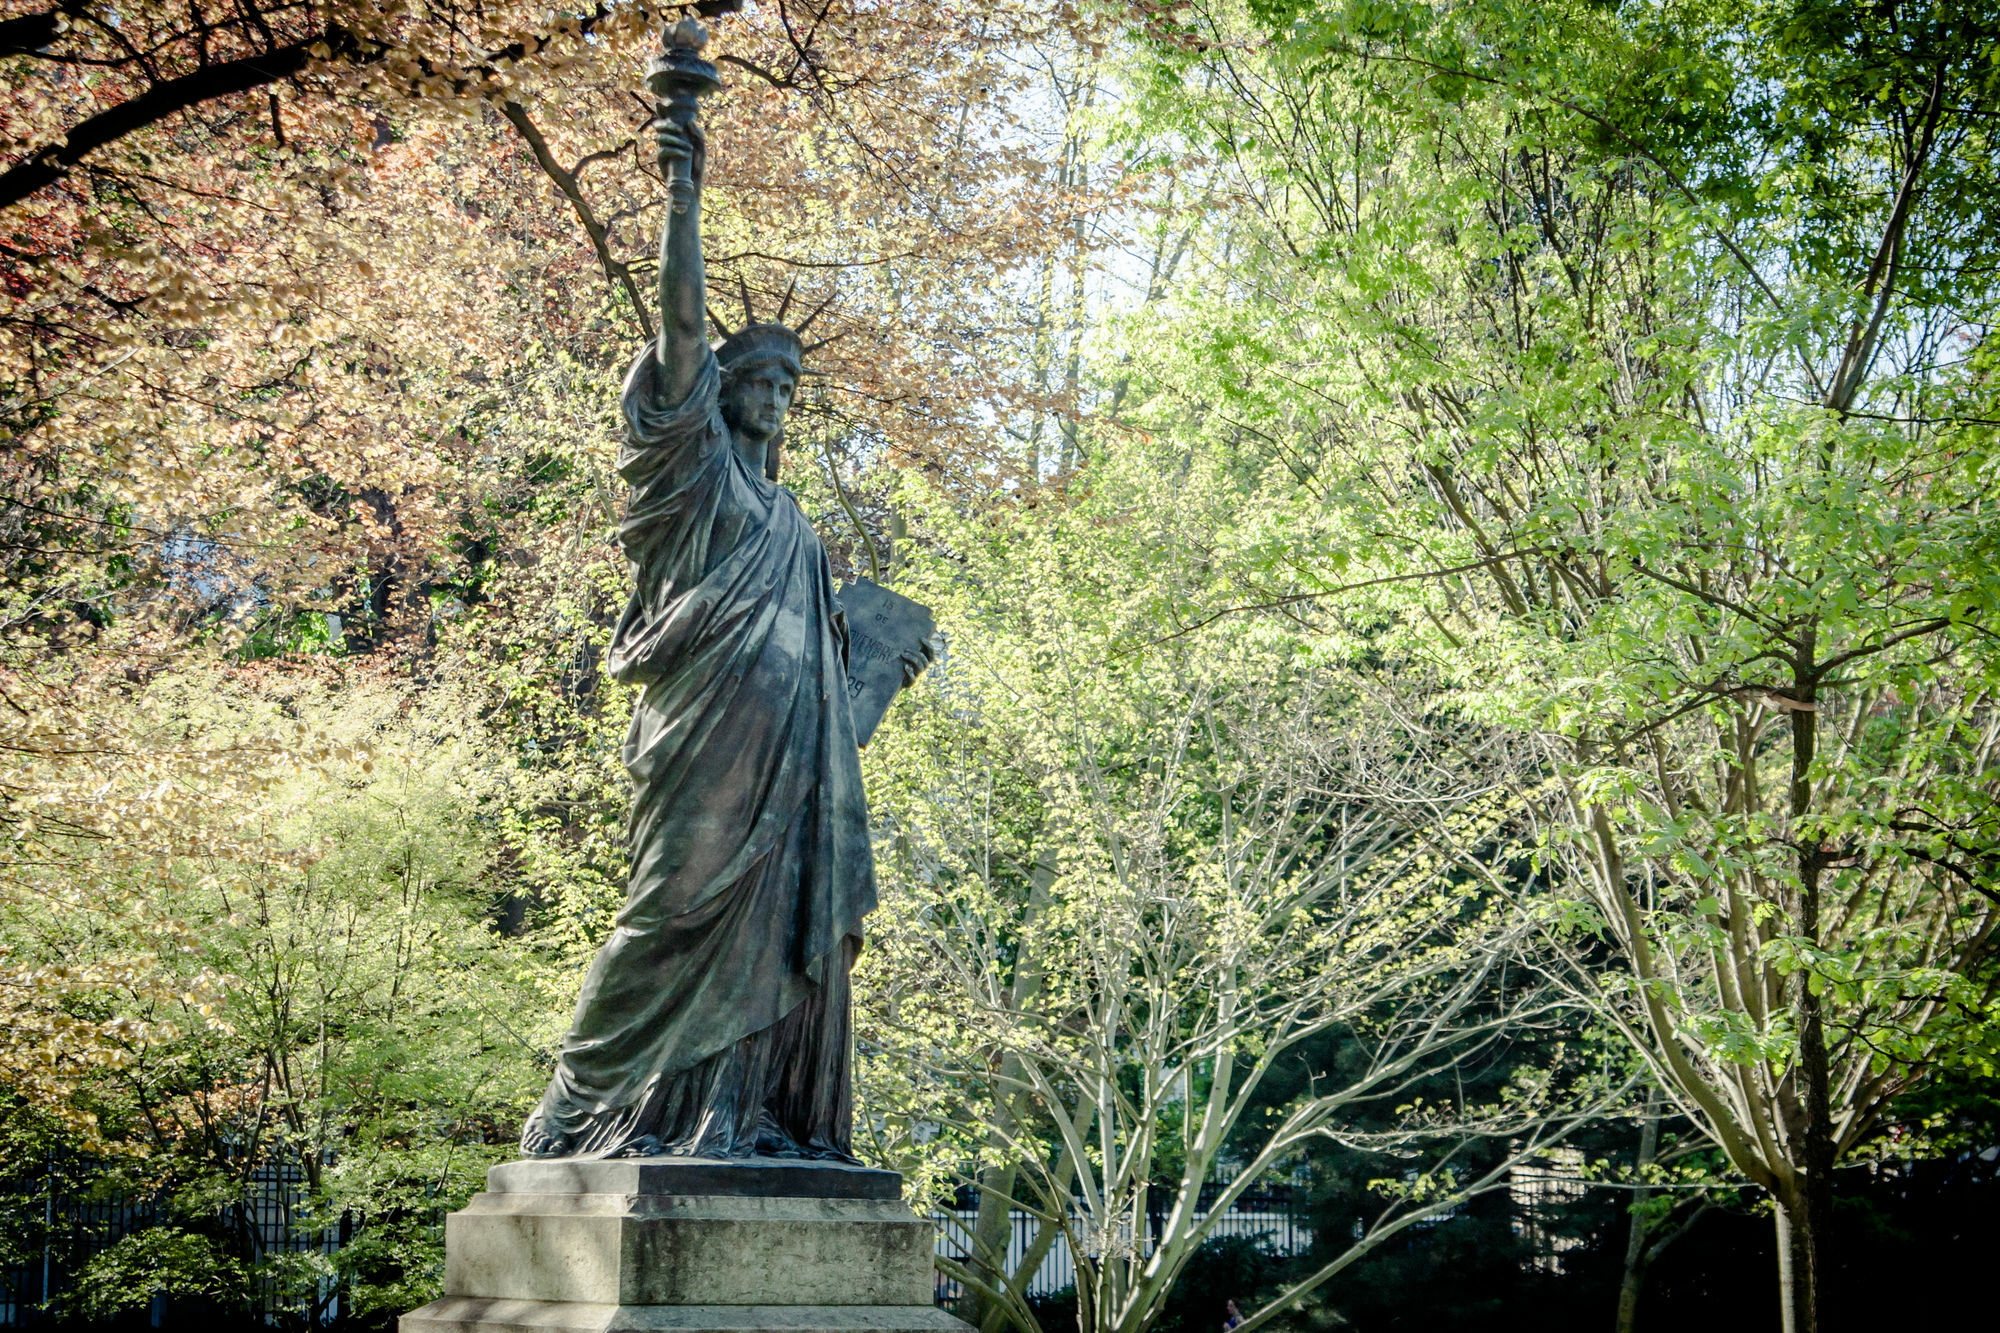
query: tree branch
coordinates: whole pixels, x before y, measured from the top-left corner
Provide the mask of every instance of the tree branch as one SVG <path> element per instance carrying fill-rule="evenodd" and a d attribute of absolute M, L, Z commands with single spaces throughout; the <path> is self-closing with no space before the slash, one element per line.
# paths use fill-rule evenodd
<path fill-rule="evenodd" d="M 48 10 L 0 21 L 0 58 L 35 53 L 52 42 L 59 35 L 58 20 L 63 13 L 74 12 L 74 4 L 65 4 Z"/>
<path fill-rule="evenodd" d="M 1116 658 L 1149 649 L 1198 631 L 1219 620 L 1238 613 L 1274 609 L 1321 600 L 1368 588 L 1409 582 L 1440 579 L 1491 567 L 1496 560 L 1543 553 L 1546 548 L 1534 547 L 1508 552 L 1501 552 L 1461 565 L 1367 579 L 1316 592 L 1293 594 L 1262 602 L 1225 607 L 1205 616 L 1174 632 L 1113 654 Z"/>
<path fill-rule="evenodd" d="M 507 99 L 500 104 L 501 111 L 528 145 L 538 165 L 570 203 L 590 242 L 608 284 L 623 288 L 646 340 L 650 342 L 655 335 L 645 304 L 627 266 L 618 263 L 610 253 L 606 230 L 583 195 L 576 175 L 562 168 L 553 156 L 544 137 L 520 103 Z"/>
<path fill-rule="evenodd" d="M 70 130 L 60 143 L 45 145 L 0 173 L 0 209 L 8 208 L 66 177 L 91 152 L 203 102 L 252 90 L 300 72 L 313 58 L 310 48 L 319 43 L 358 63 L 365 58 L 353 36 L 332 25 L 322 33 L 271 50 L 201 68 L 183 76 L 155 84 L 144 93 L 85 120 Z"/>
<path fill-rule="evenodd" d="M 1894 294 L 1896 267 L 1902 253 L 1902 240 L 1917 193 L 1917 183 L 1934 144 L 1944 90 L 1944 70 L 1941 64 L 1933 79 L 1923 122 L 1921 141 L 1913 151 L 1891 213 L 1865 279 L 1861 295 L 1864 301 L 1874 297 L 1875 309 L 1865 327 L 1857 317 L 1826 397 L 1826 407 L 1844 413 L 1858 394 L 1862 378 L 1873 359 L 1882 324 Z"/>
<path fill-rule="evenodd" d="M 1818 664 L 1816 670 L 1818 675 L 1823 678 L 1837 668 L 1855 660 L 1885 651 L 1901 643 L 1948 627 L 1953 623 L 1949 618 L 1940 617 L 1919 622 L 1885 638 L 1836 655 Z"/>
<path fill-rule="evenodd" d="M 728 54 L 721 54 L 716 57 L 716 62 L 729 64 L 744 70 L 777 89 L 794 89 L 800 87 L 794 74 L 778 75 L 767 69 L 743 58 Z"/>
<path fill-rule="evenodd" d="M 229 61 L 204 65 L 185 75 L 153 83 L 146 91 L 77 124 L 60 143 L 44 145 L 0 173 L 0 211 L 11 207 L 44 188 L 61 181 L 92 152 L 207 101 L 250 91 L 298 74 L 317 59 L 356 65 L 381 63 L 395 48 L 383 39 L 364 42 L 339 25 L 329 24 L 325 29 L 294 42 Z M 550 37 L 530 37 L 489 53 L 475 71 L 489 77 L 547 47 Z M 565 33 L 586 37 L 610 11 L 607 3 L 598 3 L 591 12 L 566 21 Z M 0 35 L 11 41 L 29 41 L 37 35 L 42 15 L 8 22 L 25 24 L 18 29 L 0 28 Z M 449 86 L 462 96 L 477 85 L 468 78 L 455 78 Z M 425 74 L 436 73 L 432 61 L 418 55 L 413 63 Z M 329 55 L 317 58 L 312 50 L 323 45 Z"/>

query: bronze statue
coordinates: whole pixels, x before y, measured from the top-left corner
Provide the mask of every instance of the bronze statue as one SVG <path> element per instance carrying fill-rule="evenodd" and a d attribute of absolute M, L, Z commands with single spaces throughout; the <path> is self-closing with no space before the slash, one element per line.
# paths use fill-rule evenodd
<path fill-rule="evenodd" d="M 685 19 L 654 69 L 654 91 L 671 95 L 655 123 L 660 167 L 675 187 L 659 250 L 660 334 L 633 362 L 622 392 L 626 441 L 618 463 L 631 495 L 619 533 L 636 585 L 613 639 L 607 665 L 617 680 L 644 686 L 623 751 L 634 785 L 627 901 L 589 970 L 549 1088 L 522 1132 L 527 1157 L 678 1155 L 716 1157 L 767 1155 L 851 1161 L 849 977 L 876 889 L 850 693 L 848 633 L 826 552 L 803 511 L 775 480 L 783 427 L 803 369 L 800 336 L 778 323 L 751 323 L 710 349 L 700 228 L 705 136 L 694 115 L 696 93 L 713 84 L 713 68 L 698 59 L 701 31 Z M 927 643 L 900 652 L 905 685 L 932 654 Z"/>

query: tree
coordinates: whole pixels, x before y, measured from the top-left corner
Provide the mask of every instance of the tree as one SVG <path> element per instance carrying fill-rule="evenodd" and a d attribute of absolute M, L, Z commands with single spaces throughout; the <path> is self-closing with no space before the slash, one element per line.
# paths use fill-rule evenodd
<path fill-rule="evenodd" d="M 631 94 L 658 25 L 643 7 L 555 19 L 530 8 L 121 7 L 115 12 L 79 2 L 21 15 L 0 51 L 18 173 L 48 176 L 0 208 L 12 310 L 0 333 L 0 415 L 15 443 L 6 463 L 12 568 L 38 635 L 92 637 L 114 613 L 129 623 L 149 609 L 171 619 L 334 612 L 357 647 L 404 640 L 428 620 L 429 589 L 449 580 L 459 525 L 496 482 L 484 446 L 508 397 L 532 392 L 544 350 L 561 345 L 615 380 L 646 316 L 627 297 L 662 190 L 647 155 L 627 152 L 651 105 Z M 1059 44 L 1075 24 L 1003 2 L 955 11 L 781 2 L 718 23 L 718 54 L 736 86 L 717 102 L 719 275 L 760 315 L 813 313 L 825 388 L 808 402 L 794 479 L 826 466 L 925 461 L 961 476 L 984 460 L 971 427 L 983 409 L 1043 402 L 1003 358 L 971 358 L 966 349 L 1007 332 L 995 298 L 1008 273 L 1072 212 L 1068 185 L 1042 181 L 1029 156 L 1003 136 L 1020 80 L 1003 66 L 1001 44 L 1031 30 Z M 852 539 L 867 548 L 883 535 L 864 522 Z"/>
<path fill-rule="evenodd" d="M 942 610 L 953 649 L 928 692 L 870 747 L 872 794 L 890 837 L 881 866 L 889 884 L 856 984 L 871 1008 L 865 1103 L 904 1135 L 881 1144 L 931 1178 L 975 1162 L 981 1204 L 966 1260 L 940 1264 L 978 1296 L 968 1312 L 986 1327 L 1040 1328 L 1025 1288 L 1058 1233 L 1075 1261 L 1081 1327 L 1142 1333 L 1161 1318 L 1174 1284 L 1238 1196 L 1298 1166 L 1307 1147 L 1331 1138 L 1415 1159 L 1420 1144 L 1442 1144 L 1364 1230 L 1250 1316 L 1249 1328 L 1273 1319 L 1393 1235 L 1507 1182 L 1508 1172 L 1559 1138 L 1581 1107 L 1616 1093 L 1620 1080 L 1561 1053 L 1486 1105 L 1451 1097 L 1452 1072 L 1552 1013 L 1521 965 L 1534 920 L 1449 867 L 1460 846 L 1504 846 L 1510 807 L 1432 781 L 1464 772 L 1370 718 L 1369 705 L 1289 645 L 1227 635 L 1130 656 L 1163 555 L 1214 535 L 1200 525 L 1228 512 L 1226 469 L 1133 446 L 1093 465 L 1061 510 L 957 521 L 931 503 L 913 507 L 922 532 L 958 558 L 918 564 L 910 585 Z M 1321 1067 L 1280 1107 L 1263 1104 L 1265 1082 L 1331 1031 L 1347 1034 L 1346 1061 Z M 1010 1256 L 1008 1213 L 1020 1208 L 1037 1218 L 1037 1239 Z M 1469 1171 L 1461 1149 L 1481 1138 L 1509 1145 Z M 1442 1104 L 1407 1104 L 1425 1078 L 1446 1092 Z M 1370 1130 L 1357 1112 L 1376 1105 L 1402 1108 Z M 1174 496 L 1159 496 L 1157 476 L 1179 465 Z"/>
<path fill-rule="evenodd" d="M 512 1146 L 504 1127 L 535 1091 L 537 1037 L 516 1018 L 531 980 L 527 957 L 490 930 L 489 822 L 504 799 L 506 771 L 440 699 L 436 713 L 397 721 L 398 701 L 386 691 L 347 688 L 332 699 L 320 681 L 232 683 L 207 673 L 158 679 L 126 705 L 136 757 L 98 752 L 69 761 L 70 773 L 36 775 L 36 826 L 18 831 L 0 929 L 11 965 L 66 972 L 70 986 L 23 986 L 22 1034 L 51 1075 L 10 1081 L 10 1119 L 45 1111 L 70 1127 L 35 1146 L 93 1155 L 100 1175 L 171 1199 L 179 1232 L 128 1242 L 83 1274 L 85 1305 L 146 1297 L 129 1280 L 131 1266 L 220 1252 L 276 1281 L 288 1256 L 261 1253 L 243 1202 L 252 1176 L 276 1163 L 299 1169 L 307 1187 L 301 1230 L 354 1208 L 387 1238 L 412 1210 L 429 1226 Z M 376 1270 L 347 1288 L 348 1303 L 372 1309 L 377 1284 L 405 1295 L 405 1273 Z M 271 747 L 275 693 L 286 693 L 302 743 Z M 255 789 L 225 784 L 199 767 L 263 776 Z M 427 1281 L 427 1245 L 407 1259 Z"/>
<path fill-rule="evenodd" d="M 0 24 L 0 57 L 15 61 L 17 93 L 40 84 L 25 100 L 12 138 L 28 151 L 0 173 L 0 210 L 86 174 L 97 184 L 150 176 L 147 154 L 126 142 L 181 115 L 284 82 L 318 91 L 375 90 L 406 97 L 453 96 L 505 86 L 507 69 L 526 60 L 574 59 L 597 30 L 645 25 L 644 11 L 614 15 L 608 6 L 552 23 L 532 6 L 489 6 L 473 12 L 450 5 L 336 7 L 282 3 L 113 6 L 73 0 L 39 8 L 31 3 Z M 277 93 L 267 93 L 272 132 L 282 145 L 285 131 Z"/>
<path fill-rule="evenodd" d="M 1151 427 L 1262 440 L 1270 523 L 1234 549 L 1181 619 L 1286 615 L 1312 640 L 1456 680 L 1458 709 L 1542 746 L 1543 872 L 1586 909 L 1566 922 L 1571 994 L 1622 1031 L 1674 1101 L 1778 1207 L 1787 1328 L 1814 1328 L 1827 1307 L 1831 1172 L 1976 1021 L 1997 903 L 1988 848 L 1995 815 L 1990 473 L 1992 288 L 1977 256 L 1991 252 L 1993 16 L 1980 6 L 1848 8 L 1782 2 L 1733 11 L 1261 4 L 1188 7 L 1154 21 L 1150 114 L 1233 165 L 1241 205 L 1212 228 L 1230 274 L 1128 339 Z"/>

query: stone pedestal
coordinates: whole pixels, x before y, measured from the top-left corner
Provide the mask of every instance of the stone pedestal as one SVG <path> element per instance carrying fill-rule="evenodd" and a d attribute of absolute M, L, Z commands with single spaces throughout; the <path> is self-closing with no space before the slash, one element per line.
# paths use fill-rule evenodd
<path fill-rule="evenodd" d="M 518 1161 L 490 1169 L 487 1190 L 447 1219 L 446 1296 L 401 1318 L 400 1333 L 619 1333 L 643 1330 L 815 1333 L 969 1333 L 967 1326 L 934 1306 L 933 1228 L 901 1202 L 898 1174 L 864 1168 L 762 1159 L 742 1161 L 660 1158 L 607 1161 Z"/>

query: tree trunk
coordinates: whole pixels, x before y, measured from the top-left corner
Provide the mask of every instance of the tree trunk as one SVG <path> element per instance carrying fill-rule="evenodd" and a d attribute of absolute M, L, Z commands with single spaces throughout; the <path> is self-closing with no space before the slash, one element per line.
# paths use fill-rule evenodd
<path fill-rule="evenodd" d="M 972 1233 L 972 1246 L 966 1264 L 977 1276 L 998 1288 L 1007 1285 L 1007 1261 L 1012 1229 L 1012 1203 L 1018 1166 L 1012 1161 L 987 1167 L 980 1175 L 978 1208 Z M 998 1327 L 1005 1314 L 1005 1307 L 976 1290 L 967 1291 L 963 1315 L 975 1328 Z M 1002 1111 L 1003 1118 L 1011 1130 L 1014 1117 Z"/>
<path fill-rule="evenodd" d="M 1827 1064 L 1819 996 L 1798 1006 L 1802 1020 L 1800 1071 L 1806 1119 L 1800 1176 L 1791 1205 L 1780 1209 L 1788 1234 L 1788 1253 L 1780 1257 L 1788 1261 L 1792 1333 L 1818 1333 L 1830 1308 L 1827 1300 L 1828 1256 L 1831 1216 L 1831 1145 L 1828 1130 L 1829 1108 Z"/>
<path fill-rule="evenodd" d="M 1012 1236 L 1012 1212 L 1019 1163 L 1004 1156 L 1012 1152 L 1011 1136 L 1017 1124 L 1014 1095 L 1002 1095 L 995 1108 L 996 1121 L 988 1137 L 989 1150 L 1002 1159 L 980 1173 L 978 1206 L 967 1267 L 995 1288 L 1007 1286 L 1007 1262 Z M 1017 956 L 1007 1003 L 1017 1013 L 1039 993 L 1043 972 L 1039 962 L 1024 944 Z M 1054 853 L 1044 848 L 1037 856 L 1030 877 L 1029 897 L 1022 925 L 1031 924 L 1045 907 L 1055 874 Z M 1007 1314 L 1005 1307 L 975 1291 L 968 1293 L 964 1311 L 966 1321 L 988 1333 L 995 1333 Z M 1001 1086 L 1007 1087 L 1019 1081 L 1023 1070 L 1018 1055 L 1003 1056 Z"/>
<path fill-rule="evenodd" d="M 1815 1278 L 1816 1269 L 1814 1235 L 1808 1206 L 1802 1192 L 1790 1205 L 1781 1200 L 1775 1211 L 1781 1322 L 1782 1333 L 1818 1333 L 1818 1303 Z"/>
<path fill-rule="evenodd" d="M 1774 1210 L 1781 1333 L 1797 1333 L 1797 1325 L 1793 1279 L 1793 1265 L 1791 1230 L 1785 1206 L 1781 1201 Z"/>
<path fill-rule="evenodd" d="M 1826 1245 L 1831 1219 L 1831 1173 L 1833 1165 L 1829 1065 L 1822 996 L 1815 990 L 1810 966 L 1799 966 L 1789 978 L 1790 998 L 1799 1037 L 1795 1076 L 1802 1112 L 1796 1177 L 1779 1200 L 1781 1284 L 1786 1333 L 1818 1333 L 1821 1313 L 1825 1311 Z M 1793 746 L 1791 785 L 1791 834 L 1796 844 L 1799 886 L 1792 929 L 1813 947 L 1821 945 L 1820 899 L 1827 854 L 1810 822 L 1812 769 L 1816 756 L 1817 710 L 1816 626 L 1806 626 L 1800 635 L 1792 695 L 1797 702 L 1789 717 Z"/>
<path fill-rule="evenodd" d="M 1643 1118 L 1637 1162 L 1641 1183 L 1634 1193 L 1624 1264 L 1617 1309 L 1616 1333 L 1635 1333 L 1636 1315 L 1645 1269 L 1646 1244 L 1649 1228 L 1644 1208 L 1652 1192 L 1643 1183 L 1645 1170 L 1652 1165 L 1656 1157 L 1660 1122 L 1659 1095 L 1657 1090 L 1649 1090 Z"/>
<path fill-rule="evenodd" d="M 1043 1221 L 1038 1227 L 1013 1272 L 1006 1276 L 1005 1283 L 1014 1293 L 1023 1295 L 1062 1232 L 1061 1223 Z M 1065 1207 L 1076 1172 L 1076 1158 L 1066 1145 L 1060 1156 L 1048 1204 L 1059 1212 Z M 981 1333 L 1001 1333 L 1009 1316 L 1005 1307 L 995 1303 L 979 1326 Z M 1038 1329 L 1024 1329 L 1022 1333 L 1038 1333 Z M 1087 1136 L 1087 1121 L 1081 1132 Z"/>

